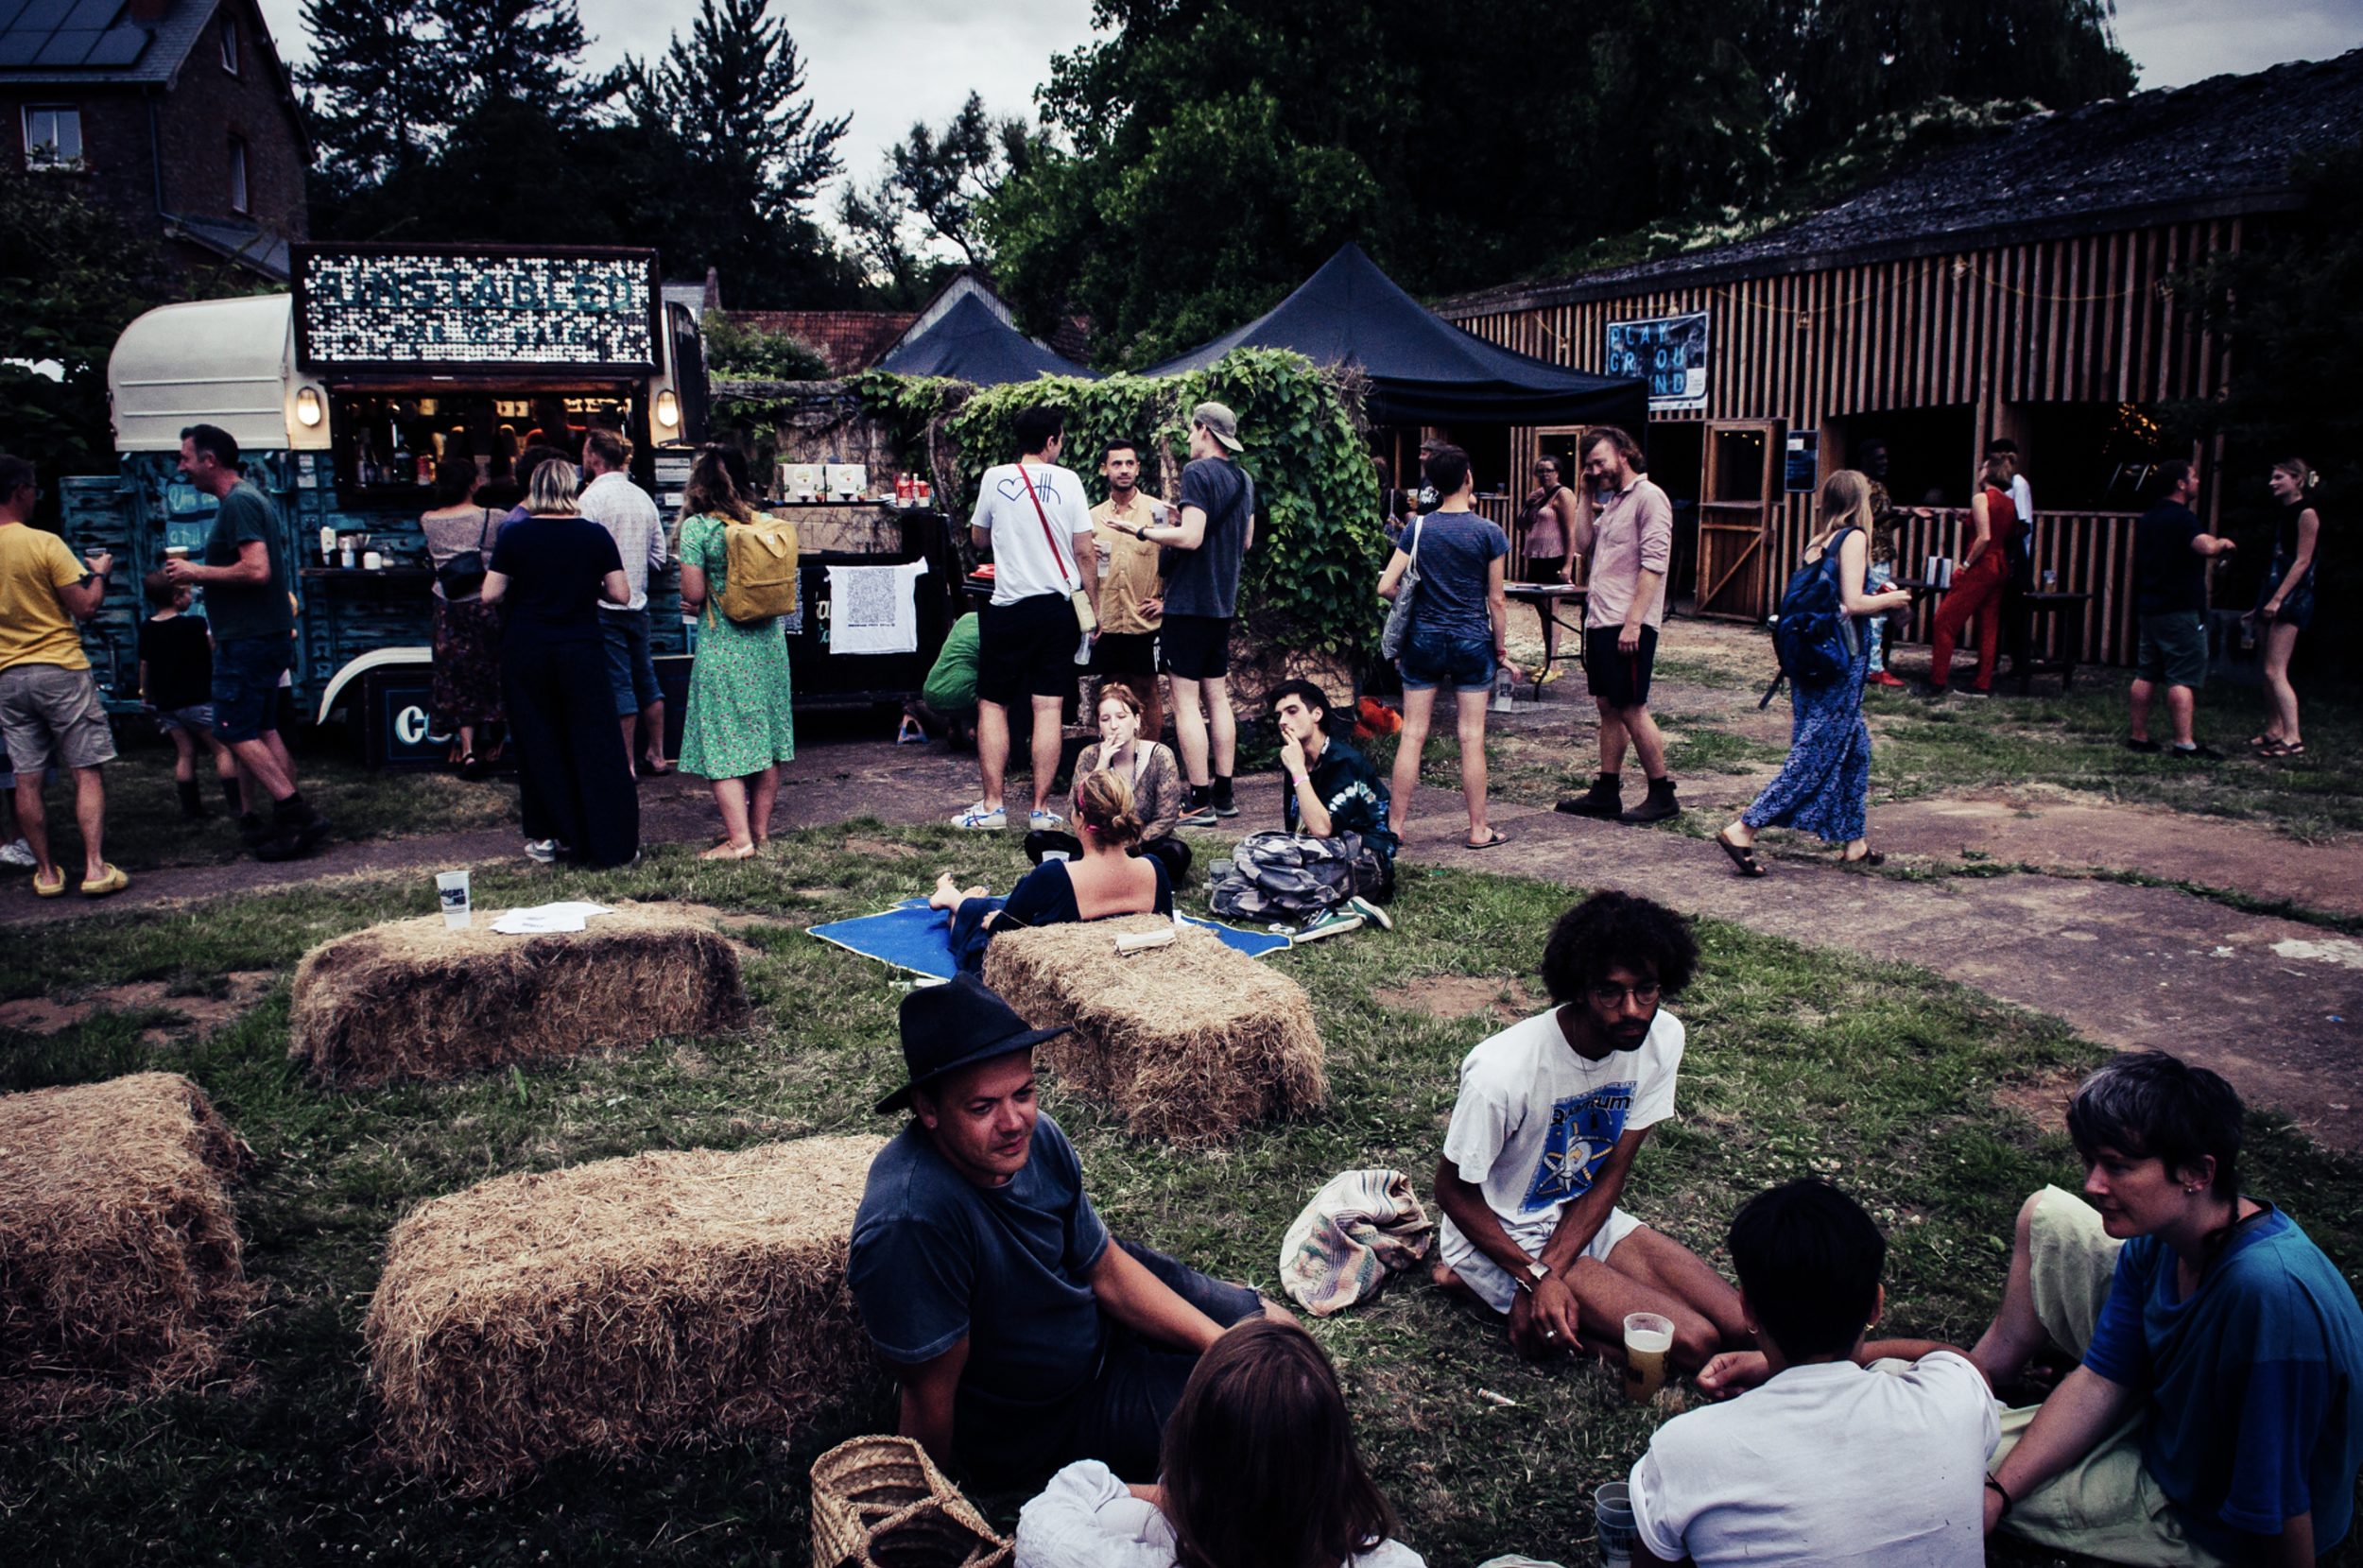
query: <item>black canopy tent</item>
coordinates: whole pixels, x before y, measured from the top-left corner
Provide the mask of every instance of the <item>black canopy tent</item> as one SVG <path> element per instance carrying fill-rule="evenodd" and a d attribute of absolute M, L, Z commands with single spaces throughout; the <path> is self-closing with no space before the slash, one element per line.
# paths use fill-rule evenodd
<path fill-rule="evenodd" d="M 982 387 L 1029 381 L 1045 372 L 1055 376 L 1096 379 L 1095 372 L 1071 362 L 1013 328 L 975 293 L 966 293 L 952 303 L 942 316 L 883 357 L 877 368 L 896 374 L 953 378 Z"/>
<path fill-rule="evenodd" d="M 1490 344 L 1424 308 L 1385 275 L 1356 245 L 1348 243 L 1305 283 L 1268 313 L 1223 336 L 1149 370 L 1146 374 L 1171 374 L 1211 367 L 1236 347 L 1294 349 L 1319 364 L 1355 363 L 1371 379 L 1370 416 L 1374 424 L 1412 426 L 1494 423 L 1523 426 L 1618 423 L 1637 434 L 1646 428 L 1647 398 L 1644 380 L 1587 373 Z"/>

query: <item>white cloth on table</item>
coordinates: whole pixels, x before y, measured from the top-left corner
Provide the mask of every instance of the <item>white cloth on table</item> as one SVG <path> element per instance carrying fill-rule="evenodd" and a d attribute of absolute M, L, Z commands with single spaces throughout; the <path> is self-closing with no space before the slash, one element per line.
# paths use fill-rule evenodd
<path fill-rule="evenodd" d="M 919 640 L 915 587 L 917 578 L 929 570 L 926 560 L 888 566 L 829 566 L 830 615 L 828 647 L 832 654 L 899 654 L 918 651 Z"/>
<path fill-rule="evenodd" d="M 1014 1539 L 1016 1568 L 1175 1568 L 1176 1557 L 1173 1526 L 1153 1505 L 1136 1498 L 1103 1462 L 1082 1459 L 1056 1473 L 1044 1491 L 1023 1508 Z M 1423 1559 L 1406 1545 L 1389 1540 L 1348 1559 L 1352 1568 L 1424 1568 Z"/>
<path fill-rule="evenodd" d="M 562 901 L 537 906 L 510 909 L 494 921 L 491 929 L 503 934 L 532 934 L 586 931 L 588 917 L 614 912 L 612 908 L 586 902 Z"/>

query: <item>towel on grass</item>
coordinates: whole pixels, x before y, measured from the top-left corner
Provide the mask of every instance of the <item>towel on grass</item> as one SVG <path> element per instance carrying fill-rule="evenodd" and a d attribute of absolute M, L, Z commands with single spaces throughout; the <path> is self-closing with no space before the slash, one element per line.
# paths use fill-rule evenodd
<path fill-rule="evenodd" d="M 1366 1169 L 1344 1172 L 1326 1184 L 1290 1226 L 1280 1251 L 1280 1277 L 1285 1292 L 1317 1317 L 1327 1317 L 1377 1294 L 1388 1274 L 1410 1267 L 1426 1254 L 1433 1228 L 1405 1172 L 1389 1169 Z"/>

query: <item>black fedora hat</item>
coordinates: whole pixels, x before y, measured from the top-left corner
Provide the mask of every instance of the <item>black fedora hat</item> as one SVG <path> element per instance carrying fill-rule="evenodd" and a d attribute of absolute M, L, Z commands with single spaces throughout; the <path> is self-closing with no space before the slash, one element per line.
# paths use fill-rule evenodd
<path fill-rule="evenodd" d="M 1070 1031 L 1068 1025 L 1033 1029 L 1001 998 L 972 974 L 962 974 L 942 984 L 916 989 L 902 1001 L 899 1013 L 900 1029 L 909 1082 L 876 1105 L 878 1114 L 908 1108 L 912 1092 L 957 1069 L 997 1057 L 1030 1048 Z"/>

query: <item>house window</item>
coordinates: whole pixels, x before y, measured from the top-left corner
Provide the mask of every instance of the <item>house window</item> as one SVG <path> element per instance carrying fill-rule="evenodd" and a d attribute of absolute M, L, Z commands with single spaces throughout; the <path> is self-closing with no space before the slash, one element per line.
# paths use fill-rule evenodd
<path fill-rule="evenodd" d="M 28 168 L 74 169 L 81 167 L 83 148 L 78 108 L 54 106 L 31 106 L 25 110 L 25 142 Z"/>
<path fill-rule="evenodd" d="M 225 71 L 233 76 L 239 75 L 237 24 L 233 16 L 224 13 L 219 22 L 219 43 L 222 65 Z"/>
<path fill-rule="evenodd" d="M 250 212 L 248 181 L 247 145 L 241 138 L 232 137 L 228 145 L 229 199 L 231 210 L 242 214 Z"/>

